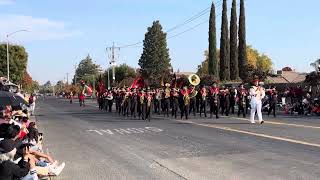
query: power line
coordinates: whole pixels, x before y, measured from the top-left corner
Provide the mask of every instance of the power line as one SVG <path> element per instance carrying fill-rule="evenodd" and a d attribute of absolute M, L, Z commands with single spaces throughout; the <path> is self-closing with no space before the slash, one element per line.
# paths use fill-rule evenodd
<path fill-rule="evenodd" d="M 178 28 L 183 26 L 203 16 L 204 15 L 206 15 L 209 11 L 210 13 L 211 6 L 208 7 L 195 15 L 188 19 L 182 23 L 175 26 L 166 31 L 166 33 L 173 31 L 176 29 L 178 29 Z M 222 1 L 223 0 L 220 0 L 214 4 L 217 6 L 221 5 Z"/>
<path fill-rule="evenodd" d="M 177 25 L 173 27 L 166 31 L 167 33 L 175 30 L 189 23 L 190 23 L 206 14 L 210 11 L 211 5 L 210 6 L 206 8 L 198 13 L 194 15 L 190 18 L 184 21 L 184 22 Z M 143 41 L 138 41 L 140 42 L 135 43 L 122 46 L 119 48 L 126 48 L 139 45 L 143 43 Z M 221 4 L 222 0 L 220 0 L 215 3 L 216 7 L 217 6 Z"/>
<path fill-rule="evenodd" d="M 194 29 L 203 24 L 207 23 L 209 20 L 204 20 L 206 21 L 203 21 L 198 24 L 196 24 L 196 25 L 189 28 L 184 31 L 181 32 L 171 36 L 166 39 L 169 39 L 174 38 L 181 35 Z M 216 14 L 216 18 L 221 16 L 222 14 L 222 12 L 217 15 Z M 237 7 L 239 7 L 239 3 L 238 2 Z M 227 10 L 230 11 L 232 10 Z"/>

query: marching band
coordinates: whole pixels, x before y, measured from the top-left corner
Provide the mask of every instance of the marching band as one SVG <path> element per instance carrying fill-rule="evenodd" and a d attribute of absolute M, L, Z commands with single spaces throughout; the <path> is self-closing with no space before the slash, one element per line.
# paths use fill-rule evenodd
<path fill-rule="evenodd" d="M 258 115 L 258 119 L 260 124 L 264 122 L 262 118 L 261 107 L 262 109 L 262 100 L 265 95 L 265 91 L 263 87 L 259 85 L 259 81 L 254 81 L 252 87 L 248 90 L 241 83 L 238 88 L 229 87 L 229 88 L 222 86 L 220 89 L 215 81 L 211 87 L 199 86 L 200 82 L 200 78 L 194 74 L 189 76 L 190 86 L 185 86 L 181 88 L 173 87 L 168 83 L 165 84 L 163 88 L 149 89 L 134 87 L 114 88 L 111 90 L 107 90 L 104 88 L 98 88 L 100 89 L 97 93 L 97 100 L 100 110 L 104 110 L 108 112 L 112 112 L 112 107 L 115 103 L 116 108 L 115 109 L 118 114 L 124 116 L 142 119 L 147 121 L 151 121 L 151 115 L 155 114 L 159 115 L 162 114 L 168 118 L 170 113 L 173 118 L 177 118 L 180 110 L 180 118 L 188 119 L 191 112 L 195 117 L 198 112 L 201 116 L 207 117 L 207 106 L 209 106 L 210 118 L 214 115 L 218 120 L 219 114 L 229 116 L 229 114 L 234 114 L 236 105 L 238 110 L 237 114 L 239 118 L 240 114 L 245 118 L 249 108 L 251 109 L 250 116 L 250 122 L 255 124 L 254 117 L 256 113 Z M 84 106 L 84 94 L 87 87 L 82 80 L 81 84 L 82 88 L 79 96 L 80 106 Z M 276 99 L 276 92 L 274 88 L 271 94 L 271 99 Z M 272 105 L 269 106 L 272 108 L 268 114 L 273 110 L 275 115 L 274 100 Z"/>

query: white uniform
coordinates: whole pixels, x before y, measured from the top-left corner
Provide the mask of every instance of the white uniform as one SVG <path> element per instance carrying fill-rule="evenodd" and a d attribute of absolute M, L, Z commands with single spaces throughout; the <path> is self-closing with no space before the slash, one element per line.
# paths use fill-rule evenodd
<path fill-rule="evenodd" d="M 259 86 L 258 87 L 254 86 L 253 85 L 250 89 L 251 103 L 251 108 L 250 121 L 251 123 L 255 123 L 254 119 L 256 110 L 259 120 L 260 124 L 263 121 L 262 116 L 261 108 L 262 106 L 262 101 L 261 101 L 265 96 L 265 92 L 263 88 Z"/>

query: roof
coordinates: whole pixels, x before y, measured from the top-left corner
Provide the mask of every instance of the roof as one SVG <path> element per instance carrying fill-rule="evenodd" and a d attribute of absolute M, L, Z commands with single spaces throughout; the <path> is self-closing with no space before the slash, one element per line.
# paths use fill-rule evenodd
<path fill-rule="evenodd" d="M 278 71 L 276 76 L 268 76 L 266 80 L 268 82 L 273 84 L 286 83 L 300 83 L 305 81 L 306 77 L 306 73 L 301 73 L 293 71 Z"/>
<path fill-rule="evenodd" d="M 281 76 L 276 76 L 274 77 L 268 76 L 265 81 L 268 83 L 273 84 L 288 83 L 289 83 L 286 79 Z"/>
<path fill-rule="evenodd" d="M 192 74 L 196 74 L 193 72 L 175 72 L 176 76 L 180 76 L 183 75 L 188 76 Z"/>
<path fill-rule="evenodd" d="M 293 71 L 282 71 L 282 72 L 281 76 L 287 80 L 288 82 L 293 83 L 297 83 L 304 82 L 306 77 L 306 73 L 301 73 Z"/>

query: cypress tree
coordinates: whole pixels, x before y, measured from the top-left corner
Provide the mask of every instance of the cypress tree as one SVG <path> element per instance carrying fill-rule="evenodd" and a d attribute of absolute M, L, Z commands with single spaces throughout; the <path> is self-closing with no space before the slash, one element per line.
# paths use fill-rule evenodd
<path fill-rule="evenodd" d="M 213 75 L 215 79 L 219 79 L 219 73 L 218 62 L 216 46 L 216 22 L 215 7 L 214 3 L 212 3 L 210 15 L 209 22 L 209 54 L 208 71 L 209 75 Z"/>
<path fill-rule="evenodd" d="M 237 80 L 239 77 L 238 57 L 237 40 L 237 14 L 236 10 L 237 6 L 236 4 L 236 0 L 233 0 L 232 5 L 231 13 L 230 32 L 230 79 L 233 80 Z"/>
<path fill-rule="evenodd" d="M 245 14 L 245 9 L 244 0 L 240 0 L 240 8 L 239 27 L 239 50 L 238 48 L 239 55 L 238 59 L 239 73 L 241 79 L 243 80 L 247 79 L 247 60 L 246 41 L 246 33 Z"/>
<path fill-rule="evenodd" d="M 221 29 L 220 48 L 220 80 L 222 81 L 231 79 L 230 78 L 230 71 L 229 67 L 230 63 L 229 45 L 228 28 L 227 7 L 227 0 L 223 0 L 222 19 Z"/>

